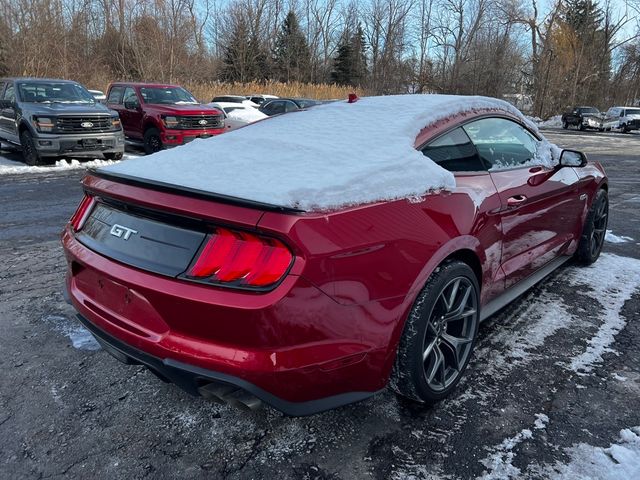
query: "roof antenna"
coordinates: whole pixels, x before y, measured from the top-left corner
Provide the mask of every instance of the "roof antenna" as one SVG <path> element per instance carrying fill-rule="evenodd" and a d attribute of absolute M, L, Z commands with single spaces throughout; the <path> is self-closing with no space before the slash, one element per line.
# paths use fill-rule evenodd
<path fill-rule="evenodd" d="M 356 93 L 349 93 L 348 96 L 348 103 L 355 103 L 359 98 Z"/>

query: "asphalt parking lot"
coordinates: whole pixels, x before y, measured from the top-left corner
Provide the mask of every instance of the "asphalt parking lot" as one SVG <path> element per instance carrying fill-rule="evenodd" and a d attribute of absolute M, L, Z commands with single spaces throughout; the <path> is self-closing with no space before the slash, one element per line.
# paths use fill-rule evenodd
<path fill-rule="evenodd" d="M 267 408 L 250 413 L 196 399 L 161 381 L 141 367 L 122 365 L 105 353 L 75 321 L 73 311 L 62 299 L 64 261 L 57 235 L 79 202 L 81 169 L 46 170 L 0 175 L 0 372 L 0 478 L 254 478 L 307 479 L 546 478 L 584 472 L 575 478 L 598 478 L 584 455 L 617 444 L 633 451 L 634 439 L 620 431 L 640 426 L 640 135 L 546 130 L 548 138 L 563 147 L 580 149 L 604 164 L 610 178 L 610 231 L 603 255 L 594 266 L 584 269 L 569 264 L 481 326 L 479 344 L 465 377 L 451 398 L 430 410 L 398 399 L 389 391 L 361 403 L 305 418 L 289 418 Z M 613 454 L 598 459 L 610 472 L 617 473 L 620 463 Z M 1 152 L 1 156 L 15 161 L 17 154 Z"/>

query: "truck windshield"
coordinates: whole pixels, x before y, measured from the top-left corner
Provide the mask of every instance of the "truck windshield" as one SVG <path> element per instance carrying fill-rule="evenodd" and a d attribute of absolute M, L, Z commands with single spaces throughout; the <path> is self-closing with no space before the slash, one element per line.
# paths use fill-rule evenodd
<path fill-rule="evenodd" d="M 199 103 L 189 92 L 182 88 L 178 87 L 141 87 L 140 92 L 144 100 L 144 103 L 151 104 L 180 105 L 180 104 L 191 105 L 197 104 Z"/>
<path fill-rule="evenodd" d="M 85 88 L 78 84 L 70 83 L 19 82 L 18 88 L 22 102 L 35 103 L 95 103 L 95 99 Z"/>
<path fill-rule="evenodd" d="M 598 109 L 591 107 L 587 108 L 583 108 L 579 109 L 581 113 L 596 114 L 600 113 Z"/>

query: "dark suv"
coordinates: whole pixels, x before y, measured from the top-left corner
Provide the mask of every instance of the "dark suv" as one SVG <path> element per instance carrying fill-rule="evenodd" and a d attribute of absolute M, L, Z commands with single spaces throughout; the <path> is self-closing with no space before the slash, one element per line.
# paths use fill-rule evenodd
<path fill-rule="evenodd" d="M 100 154 L 111 160 L 121 159 L 124 152 L 124 136 L 118 115 L 99 102 L 82 86 L 76 82 L 65 80 L 26 78 L 0 78 L 0 141 L 22 147 L 24 161 L 31 166 L 43 163 L 45 158 L 66 155 L 95 157 Z"/>
<path fill-rule="evenodd" d="M 176 85 L 141 83 L 124 83 L 120 82 L 110 85 L 107 96 L 107 105 L 118 112 L 127 138 L 134 142 L 141 143 L 148 155 L 167 147 L 178 146 L 198 138 L 205 138 L 224 133 L 224 114 L 220 110 L 200 104 L 186 89 Z"/>

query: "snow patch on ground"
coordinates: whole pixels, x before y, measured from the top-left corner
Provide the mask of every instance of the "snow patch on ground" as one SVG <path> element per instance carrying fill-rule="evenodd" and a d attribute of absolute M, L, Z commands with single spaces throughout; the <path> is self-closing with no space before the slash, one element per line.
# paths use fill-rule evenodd
<path fill-rule="evenodd" d="M 248 129 L 240 129 L 207 139 L 199 139 L 181 147 L 104 168 L 111 173 L 122 174 L 270 204 L 307 210 L 324 210 L 379 201 L 415 197 L 441 189 L 451 190 L 456 186 L 453 175 L 436 164 L 414 148 L 414 141 L 422 128 L 463 112 L 485 109 L 506 111 L 529 123 L 520 112 L 506 102 L 488 97 L 436 95 L 398 95 L 362 98 L 354 104 L 335 102 L 257 122 Z"/>
<path fill-rule="evenodd" d="M 571 458 L 570 462 L 566 464 L 557 463 L 553 466 L 549 466 L 539 472 L 541 478 L 572 480 L 607 480 L 636 479 L 640 478 L 640 426 L 621 430 L 618 441 L 605 448 L 581 443 L 564 451 Z"/>
<path fill-rule="evenodd" d="M 484 459 L 480 461 L 487 469 L 479 479 L 484 480 L 493 480 L 514 478 L 520 476 L 521 470 L 513 465 L 512 462 L 516 455 L 513 449 L 518 445 L 524 441 L 533 438 L 533 432 L 529 429 L 524 429 L 514 436 L 503 440 L 499 445 L 489 448 L 490 454 Z"/>
<path fill-rule="evenodd" d="M 616 235 L 611 231 L 613 230 L 606 230 L 605 241 L 612 243 L 624 243 L 633 241 L 634 239 L 630 237 L 626 236 L 620 236 Z"/>
<path fill-rule="evenodd" d="M 82 350 L 94 351 L 101 349 L 100 345 L 89 331 L 82 326 L 81 325 L 70 322 L 68 318 L 60 315 L 47 315 L 42 319 L 46 322 L 53 324 L 55 330 L 66 336 L 71 340 L 73 347 Z"/>
<path fill-rule="evenodd" d="M 596 364 L 602 361 L 603 354 L 614 351 L 611 347 L 615 340 L 615 336 L 625 327 L 626 321 L 620 313 L 625 303 L 640 286 L 640 260 L 608 254 L 603 254 L 595 264 L 587 268 L 580 269 L 569 279 L 573 285 L 587 284 L 593 289 L 583 294 L 595 299 L 601 304 L 603 311 L 599 316 L 602 322 L 596 334 L 589 340 L 586 351 L 571 361 L 570 368 L 580 374 L 590 373 Z"/>
<path fill-rule="evenodd" d="M 80 161 L 76 159 L 66 160 L 64 159 L 56 161 L 55 164 L 48 166 L 29 166 L 23 163 L 0 157 L 0 175 L 13 174 L 38 173 L 72 170 L 102 167 L 121 163 L 118 161 L 114 161 L 97 159 L 86 161 Z M 127 155 L 123 158 L 134 158 L 135 156 L 131 155 Z"/>
<path fill-rule="evenodd" d="M 557 115 L 551 117 L 546 120 L 542 120 L 541 118 L 528 116 L 526 118 L 531 122 L 536 125 L 540 128 L 557 128 L 562 126 L 561 115 Z"/>

